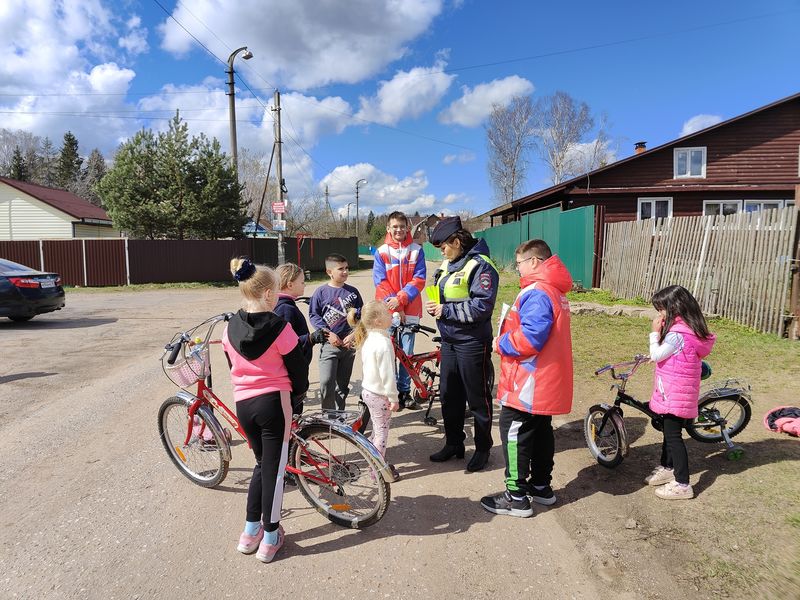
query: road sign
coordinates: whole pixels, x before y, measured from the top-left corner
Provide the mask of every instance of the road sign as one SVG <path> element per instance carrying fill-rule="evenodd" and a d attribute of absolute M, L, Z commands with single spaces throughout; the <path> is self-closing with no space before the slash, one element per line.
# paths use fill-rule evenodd
<path fill-rule="evenodd" d="M 285 231 L 286 229 L 286 220 L 277 219 L 272 221 L 273 229 L 275 231 Z"/>
<path fill-rule="evenodd" d="M 272 205 L 272 212 L 276 214 L 284 214 L 286 210 L 286 207 L 285 202 L 273 202 Z"/>

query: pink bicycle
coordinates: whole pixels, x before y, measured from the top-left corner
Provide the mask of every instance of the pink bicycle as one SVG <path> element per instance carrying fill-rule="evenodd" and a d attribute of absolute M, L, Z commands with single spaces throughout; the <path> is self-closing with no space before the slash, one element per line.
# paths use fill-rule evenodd
<path fill-rule="evenodd" d="M 287 472 L 293 475 L 301 493 L 317 511 L 336 524 L 352 528 L 364 528 L 380 520 L 388 508 L 390 497 L 390 482 L 395 481 L 391 470 L 377 449 L 358 431 L 364 418 L 363 411 L 318 411 L 293 417 Z M 209 347 L 221 341 L 211 339 L 216 325 L 229 319 L 233 315 L 226 313 L 211 318 L 189 330 L 175 335 L 162 353 L 162 366 L 167 377 L 182 389 L 162 403 L 158 413 L 158 429 L 164 447 L 170 459 L 183 475 L 196 484 L 205 487 L 216 487 L 226 478 L 231 458 L 231 433 L 221 425 L 218 415 L 247 443 L 247 438 L 235 414 L 213 393 Z"/>

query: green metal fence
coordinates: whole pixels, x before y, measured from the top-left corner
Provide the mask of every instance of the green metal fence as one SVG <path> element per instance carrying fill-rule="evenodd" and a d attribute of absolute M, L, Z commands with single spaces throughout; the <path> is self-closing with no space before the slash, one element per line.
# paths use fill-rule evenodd
<path fill-rule="evenodd" d="M 519 221 L 501 225 L 477 232 L 474 236 L 485 239 L 490 249 L 491 256 L 499 266 L 511 267 L 515 259 L 514 253 L 517 246 L 524 241 L 538 238 L 546 241 L 554 253 L 558 255 L 570 271 L 576 286 L 591 287 L 593 267 L 594 233 L 594 207 L 590 206 L 566 211 L 555 208 L 526 215 Z M 426 258 L 432 259 L 428 254 L 429 243 L 425 245 Z"/>

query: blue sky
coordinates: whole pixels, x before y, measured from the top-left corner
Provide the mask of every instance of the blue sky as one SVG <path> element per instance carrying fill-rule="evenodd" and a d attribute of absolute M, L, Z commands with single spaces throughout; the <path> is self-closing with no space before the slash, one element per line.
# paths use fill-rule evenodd
<path fill-rule="evenodd" d="M 250 61 L 236 60 L 239 154 L 268 155 L 272 144 L 271 92 L 277 85 L 282 95 L 284 135 L 284 171 L 291 199 L 317 193 L 327 184 L 334 210 L 343 212 L 360 177 L 370 181 L 361 191 L 361 210 L 379 213 L 398 208 L 420 213 L 488 210 L 494 202 L 487 175 L 484 122 L 493 102 L 501 105 L 520 92 L 538 97 L 562 90 L 608 116 L 611 147 L 618 159 L 631 155 L 635 141 L 644 140 L 652 147 L 800 91 L 800 35 L 800 0 L 718 1 L 540 3 L 527 1 L 440 0 L 296 0 L 292 2 L 267 0 L 4 0 L 0 9 L 0 35 L 7 59 L 0 67 L 0 112 L 6 129 L 24 129 L 60 142 L 67 128 L 75 133 L 85 155 L 96 146 L 110 159 L 117 145 L 142 127 L 161 130 L 177 108 L 194 132 L 217 137 L 227 151 L 229 142 L 224 63 L 232 50 L 246 44 L 255 56 Z M 549 186 L 547 170 L 534 155 L 525 190 L 531 192 Z"/>

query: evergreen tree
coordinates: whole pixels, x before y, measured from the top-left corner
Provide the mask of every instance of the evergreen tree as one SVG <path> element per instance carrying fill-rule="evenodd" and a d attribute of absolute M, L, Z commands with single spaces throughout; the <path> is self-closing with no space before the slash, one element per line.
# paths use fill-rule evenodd
<path fill-rule="evenodd" d="M 87 159 L 85 168 L 82 174 L 82 180 L 87 189 L 87 193 L 83 197 L 98 206 L 102 206 L 102 202 L 97 192 L 96 187 L 107 172 L 105 160 L 99 149 L 94 148 Z"/>
<path fill-rule="evenodd" d="M 375 222 L 375 216 L 374 211 L 370 210 L 367 218 L 366 227 L 367 232 L 371 232 L 374 224 Z"/>
<path fill-rule="evenodd" d="M 202 137 L 190 139 L 187 126 L 177 113 L 166 131 L 156 136 L 151 130 L 141 131 L 120 147 L 112 167 L 98 185 L 97 190 L 116 227 L 129 232 L 134 237 L 185 239 L 189 238 L 212 239 L 223 237 L 243 237 L 242 228 L 247 219 L 240 189 L 229 161 L 221 152 L 218 141 Z"/>
<path fill-rule="evenodd" d="M 32 173 L 32 182 L 49 187 L 54 187 L 57 183 L 57 155 L 53 144 L 49 137 L 45 137 L 42 141 L 37 156 L 37 160 Z"/>
<path fill-rule="evenodd" d="M 29 171 L 19 146 L 16 146 L 12 155 L 10 177 L 13 179 L 20 181 L 29 181 Z"/>
<path fill-rule="evenodd" d="M 56 177 L 57 186 L 63 189 L 71 189 L 73 184 L 79 181 L 81 170 L 81 166 L 83 161 L 79 154 L 78 147 L 78 141 L 72 133 L 69 131 L 65 133 L 63 142 L 58 161 Z"/>

